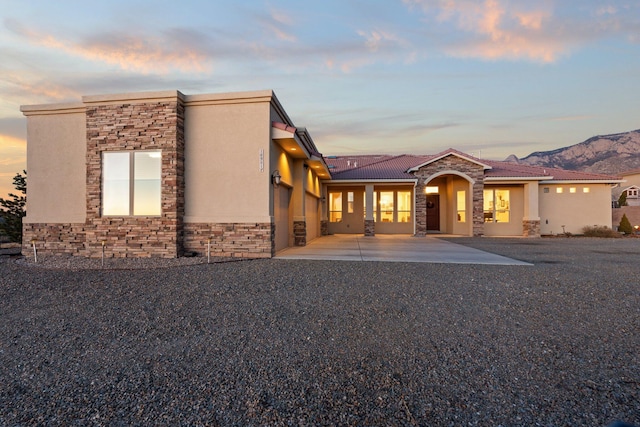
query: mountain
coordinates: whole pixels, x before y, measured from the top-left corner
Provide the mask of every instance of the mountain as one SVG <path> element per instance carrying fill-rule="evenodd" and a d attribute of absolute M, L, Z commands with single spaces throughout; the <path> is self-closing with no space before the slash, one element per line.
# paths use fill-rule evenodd
<path fill-rule="evenodd" d="M 549 151 L 534 152 L 521 159 L 512 155 L 505 160 L 510 162 L 529 165 L 560 168 L 562 169 L 614 175 L 631 170 L 640 169 L 640 129 L 623 133 L 599 136 L 595 136 L 575 145 Z"/>

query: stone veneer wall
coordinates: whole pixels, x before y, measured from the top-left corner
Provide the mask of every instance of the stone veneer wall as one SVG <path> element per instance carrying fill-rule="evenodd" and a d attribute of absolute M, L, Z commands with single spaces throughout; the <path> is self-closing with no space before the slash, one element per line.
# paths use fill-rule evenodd
<path fill-rule="evenodd" d="M 257 258 L 271 258 L 275 253 L 275 224 L 267 223 L 226 223 L 222 224 L 196 223 L 184 223 L 184 247 L 186 251 L 202 255 L 207 255 L 207 246 L 210 239 L 210 255 L 221 257 Z"/>
<path fill-rule="evenodd" d="M 427 165 L 413 173 L 419 179 L 415 189 L 416 232 L 416 236 L 422 236 L 426 235 L 426 207 L 425 180 L 437 173 L 447 171 L 457 171 L 465 174 L 474 180 L 472 197 L 473 203 L 472 209 L 473 231 L 473 236 L 482 236 L 484 232 L 483 198 L 484 182 L 484 171 L 482 166 L 468 161 L 454 155 L 450 155 Z"/>
<path fill-rule="evenodd" d="M 375 236 L 375 221 L 373 220 L 364 220 L 364 230 L 365 228 L 364 235 L 367 236 Z"/>
<path fill-rule="evenodd" d="M 297 246 L 306 246 L 306 221 L 293 221 L 294 245 Z"/>
<path fill-rule="evenodd" d="M 329 235 L 328 226 L 329 223 L 328 220 L 321 220 L 320 224 L 321 230 L 321 236 L 325 236 Z"/>
<path fill-rule="evenodd" d="M 540 228 L 540 220 L 523 220 L 523 237 L 540 237 L 541 233 Z"/>
<path fill-rule="evenodd" d="M 143 103 L 87 106 L 87 211 L 86 256 L 98 256 L 102 240 L 106 240 L 106 253 L 115 256 L 134 256 L 177 257 L 183 254 L 182 240 L 184 209 L 184 103 L 178 96 L 175 100 Z M 117 218 L 101 216 L 101 184 L 102 152 L 109 151 L 150 150 L 162 150 L 161 217 L 131 217 Z"/>
<path fill-rule="evenodd" d="M 86 110 L 87 142 L 87 214 L 85 224 L 25 224 L 23 253 L 29 253 L 31 240 L 37 240 L 37 245 L 44 254 L 68 254 L 99 258 L 102 254 L 102 244 L 105 243 L 105 254 L 110 257 L 179 257 L 183 252 L 184 182 L 184 106 L 181 98 L 177 95 L 174 100 L 115 104 L 89 104 Z M 126 151 L 131 150 L 162 150 L 161 216 L 143 217 L 101 217 L 102 195 L 102 151 Z"/>

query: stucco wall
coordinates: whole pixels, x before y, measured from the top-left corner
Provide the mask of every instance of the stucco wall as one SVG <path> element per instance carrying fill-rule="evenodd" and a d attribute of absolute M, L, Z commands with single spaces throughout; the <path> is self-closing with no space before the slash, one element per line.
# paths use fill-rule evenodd
<path fill-rule="evenodd" d="M 83 105 L 72 113 L 61 111 L 50 110 L 32 114 L 27 112 L 28 130 L 27 159 L 28 183 L 27 216 L 24 220 L 25 223 L 84 223 L 86 215 L 86 123 Z"/>
<path fill-rule="evenodd" d="M 451 229 L 453 234 L 466 235 L 470 235 L 472 231 L 472 210 L 473 202 L 471 198 L 472 196 L 472 188 L 469 182 L 462 178 L 455 176 L 451 177 L 451 193 L 448 198 L 448 208 L 454 214 L 447 216 L 451 222 Z M 457 191 L 465 191 L 466 203 L 465 209 L 466 217 L 464 222 L 459 222 L 457 219 L 457 213 L 458 209 L 457 202 Z"/>
<path fill-rule="evenodd" d="M 564 231 L 580 235 L 584 226 L 595 226 L 593 225 L 612 227 L 612 216 L 610 199 L 612 194 L 609 184 L 547 184 L 541 183 L 539 188 L 540 224 L 541 234 L 546 235 L 563 233 Z M 576 188 L 576 193 L 570 193 L 571 186 Z M 582 192 L 584 187 L 589 187 L 589 193 Z M 563 193 L 557 193 L 556 189 L 562 187 Z"/>
<path fill-rule="evenodd" d="M 185 206 L 185 222 L 203 223 L 270 222 L 270 180 L 269 159 L 270 137 L 270 108 L 268 99 L 250 103 L 227 103 L 219 99 L 208 100 L 202 97 L 196 98 L 198 102 L 194 102 L 192 97 L 187 97 L 185 105 Z M 263 150 L 263 168 L 260 170 L 260 150 Z"/>

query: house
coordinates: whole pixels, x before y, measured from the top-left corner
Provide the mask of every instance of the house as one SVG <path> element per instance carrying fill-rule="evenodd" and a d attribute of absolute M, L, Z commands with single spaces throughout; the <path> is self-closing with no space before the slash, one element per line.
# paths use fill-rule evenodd
<path fill-rule="evenodd" d="M 611 184 L 618 183 L 619 179 L 604 175 L 522 165 L 506 162 L 480 159 L 453 149 L 435 155 L 365 156 L 327 157 L 332 179 L 325 184 L 329 202 L 328 215 L 328 233 L 362 233 L 369 236 L 378 233 L 405 233 L 420 236 L 430 233 L 441 233 L 471 236 L 535 236 L 565 233 L 581 233 L 583 226 L 601 225 L 611 227 L 611 211 L 610 198 Z"/>
<path fill-rule="evenodd" d="M 212 255 L 266 259 L 288 246 L 301 246 L 322 234 L 339 233 L 423 235 L 436 232 L 472 236 L 534 236 L 579 231 L 585 225 L 611 225 L 610 185 L 621 181 L 608 176 L 539 168 L 479 159 L 453 149 L 432 155 L 322 157 L 307 129 L 296 127 L 272 91 L 193 95 L 165 91 L 156 92 L 87 96 L 75 103 L 22 106 L 21 110 L 27 118 L 27 155 L 29 195 L 23 229 L 26 254 L 34 242 L 40 253 L 84 256 L 145 257 L 176 257 L 210 250 Z"/>
<path fill-rule="evenodd" d="M 640 170 L 636 169 L 619 174 L 625 182 L 612 188 L 612 203 L 614 207 L 612 220 L 614 229 L 619 225 L 623 215 L 626 215 L 631 224 L 636 228 L 640 227 Z M 618 202 L 622 193 L 625 193 L 626 199 L 626 206 L 619 206 Z"/>

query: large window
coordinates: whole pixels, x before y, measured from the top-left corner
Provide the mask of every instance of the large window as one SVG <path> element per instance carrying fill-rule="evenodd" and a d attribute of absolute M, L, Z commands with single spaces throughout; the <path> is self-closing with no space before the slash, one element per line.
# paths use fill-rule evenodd
<path fill-rule="evenodd" d="M 485 222 L 504 223 L 508 223 L 510 219 L 510 191 L 501 189 L 489 189 L 483 191 L 484 203 L 484 218 Z"/>
<path fill-rule="evenodd" d="M 329 192 L 329 222 L 342 222 L 342 192 Z"/>
<path fill-rule="evenodd" d="M 104 152 L 102 156 L 103 196 L 102 214 L 106 216 L 156 216 L 161 215 L 161 151 L 135 151 L 133 152 Z"/>
<path fill-rule="evenodd" d="M 397 222 L 411 222 L 411 211 L 412 195 L 411 191 L 397 191 Z"/>
<path fill-rule="evenodd" d="M 379 201 L 381 222 L 394 222 L 394 191 L 380 191 L 380 199 Z"/>
<path fill-rule="evenodd" d="M 456 194 L 457 195 L 456 199 L 457 205 L 457 221 L 462 223 L 466 222 L 466 191 L 462 190 L 458 190 Z"/>

